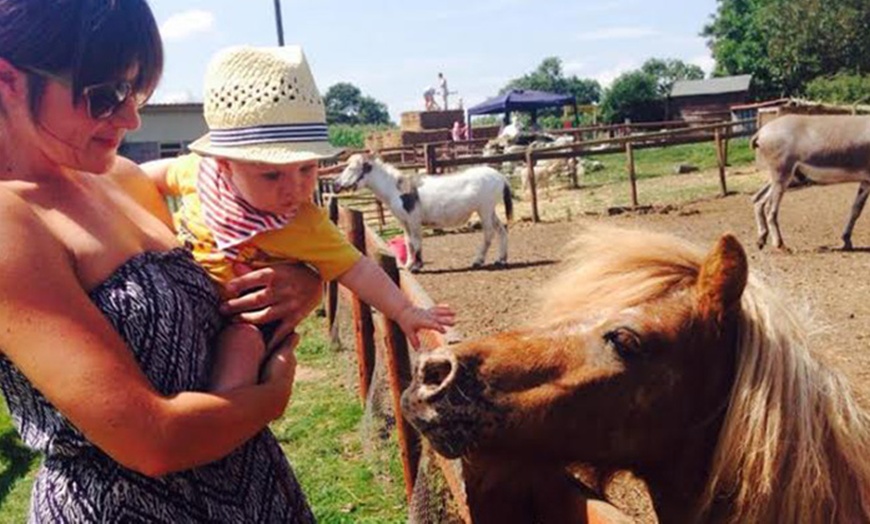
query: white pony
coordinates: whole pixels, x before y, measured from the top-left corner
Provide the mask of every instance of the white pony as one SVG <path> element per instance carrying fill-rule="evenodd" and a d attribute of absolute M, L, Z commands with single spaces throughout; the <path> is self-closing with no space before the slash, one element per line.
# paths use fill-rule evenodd
<path fill-rule="evenodd" d="M 483 228 L 484 240 L 473 262 L 472 267 L 482 267 L 494 234 L 499 234 L 499 254 L 495 264 L 500 266 L 507 263 L 507 233 L 505 225 L 500 221 L 495 211 L 498 201 L 503 200 L 508 221 L 512 220 L 512 197 L 509 183 L 501 173 L 489 167 L 474 167 L 457 174 L 441 175 L 403 175 L 399 170 L 366 154 L 355 154 L 349 158 L 347 168 L 334 180 L 334 189 L 337 193 L 346 189 L 369 188 L 381 202 L 388 206 L 393 214 L 400 222 L 404 230 L 408 255 L 406 264 L 411 271 L 418 271 L 422 266 L 422 226 L 443 227 L 457 227 L 465 224 L 474 212 L 478 214 Z"/>

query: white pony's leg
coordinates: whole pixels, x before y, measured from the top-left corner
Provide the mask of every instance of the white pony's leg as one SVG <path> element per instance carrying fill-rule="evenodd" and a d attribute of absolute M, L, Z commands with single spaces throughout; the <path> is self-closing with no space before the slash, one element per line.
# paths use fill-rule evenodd
<path fill-rule="evenodd" d="M 483 266 L 487 252 L 491 244 L 494 232 L 495 232 L 493 222 L 494 210 L 489 213 L 479 214 L 483 230 L 483 234 L 484 238 L 477 255 L 471 267 L 477 268 Z"/>
<path fill-rule="evenodd" d="M 766 217 L 767 204 L 769 200 L 771 183 L 767 182 L 753 197 L 755 218 L 758 232 L 757 239 L 757 247 L 762 250 L 766 243 L 769 232 Z"/>
<path fill-rule="evenodd" d="M 411 272 L 415 272 L 422 268 L 423 264 L 422 253 L 422 230 L 420 226 L 412 226 L 406 230 L 406 244 L 408 252 L 407 267 Z"/>
<path fill-rule="evenodd" d="M 852 250 L 853 246 L 851 240 L 852 233 L 856 222 L 860 216 L 866 203 L 867 199 L 870 194 L 870 181 L 861 181 L 857 194 L 852 206 L 850 217 L 846 227 L 842 235 L 843 245 L 843 250 Z"/>
<path fill-rule="evenodd" d="M 499 236 L 499 256 L 496 261 L 496 265 L 505 265 L 507 262 L 507 227 L 499 219 L 495 212 L 493 212 L 493 223 L 496 231 Z"/>

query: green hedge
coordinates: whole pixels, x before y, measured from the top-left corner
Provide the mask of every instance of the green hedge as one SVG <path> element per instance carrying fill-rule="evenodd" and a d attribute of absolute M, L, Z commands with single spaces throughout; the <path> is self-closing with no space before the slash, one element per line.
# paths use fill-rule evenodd
<path fill-rule="evenodd" d="M 363 148 L 366 135 L 376 131 L 381 131 L 393 128 L 395 126 L 375 125 L 355 125 L 333 124 L 328 127 L 330 143 L 334 146 L 348 148 Z"/>
<path fill-rule="evenodd" d="M 812 100 L 836 104 L 867 104 L 870 100 L 870 75 L 858 75 L 841 73 L 830 77 L 818 77 L 809 82 L 806 86 L 806 97 Z"/>

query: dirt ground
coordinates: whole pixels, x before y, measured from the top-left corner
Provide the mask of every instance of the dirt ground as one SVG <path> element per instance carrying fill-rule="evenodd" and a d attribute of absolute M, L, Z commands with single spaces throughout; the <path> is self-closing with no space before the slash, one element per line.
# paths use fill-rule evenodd
<path fill-rule="evenodd" d="M 850 377 L 864 398 L 870 398 L 870 308 L 864 276 L 870 275 L 870 226 L 867 217 L 859 221 L 853 236 L 855 252 L 839 252 L 841 232 L 847 218 L 856 189 L 853 184 L 826 187 L 816 186 L 790 191 L 785 196 L 780 215 L 780 222 L 786 244 L 792 249 L 791 254 L 757 249 L 751 191 L 761 186 L 761 175 L 754 175 L 746 186 L 753 186 L 730 196 L 670 207 L 668 211 L 645 214 L 627 213 L 614 216 L 563 213 L 548 222 L 536 224 L 526 221 L 513 222 L 509 231 L 509 266 L 505 269 L 470 270 L 469 266 L 482 236 L 479 231 L 462 232 L 426 237 L 422 246 L 427 266 L 417 277 L 434 300 L 452 305 L 458 313 L 458 330 L 467 338 L 494 333 L 523 322 L 535 306 L 534 292 L 546 281 L 559 271 L 565 245 L 585 226 L 598 223 L 670 232 L 708 247 L 724 232 L 734 233 L 747 249 L 752 268 L 765 274 L 800 306 L 808 306 L 822 329 L 815 334 L 814 350 L 818 356 Z M 641 521 L 652 522 L 649 509 L 637 494 L 621 495 L 624 507 Z M 571 192 L 579 199 L 585 198 L 581 190 Z"/>

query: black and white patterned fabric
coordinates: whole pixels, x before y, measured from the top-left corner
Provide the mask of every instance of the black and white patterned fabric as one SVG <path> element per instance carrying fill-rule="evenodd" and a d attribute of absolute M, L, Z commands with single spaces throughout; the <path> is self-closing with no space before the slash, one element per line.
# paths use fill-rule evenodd
<path fill-rule="evenodd" d="M 266 429 L 226 457 L 212 464 L 154 479 L 126 469 L 88 442 L 27 380 L 5 357 L 0 356 L 0 384 L 17 428 L 25 443 L 46 456 L 33 485 L 29 522 L 35 523 L 305 523 L 315 521 L 299 486 L 274 436 Z M 221 326 L 217 296 L 212 283 L 184 249 L 139 254 L 118 268 L 105 282 L 91 292 L 91 298 L 126 341 L 147 377 L 162 394 L 205 389 L 208 372 L 210 343 Z"/>

